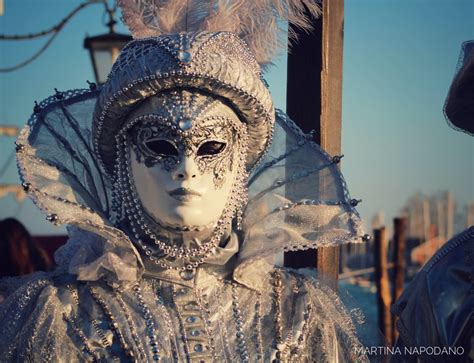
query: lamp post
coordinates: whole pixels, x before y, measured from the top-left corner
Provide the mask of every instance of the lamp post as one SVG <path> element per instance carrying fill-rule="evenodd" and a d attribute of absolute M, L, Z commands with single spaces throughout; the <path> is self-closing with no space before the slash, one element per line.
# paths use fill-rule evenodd
<path fill-rule="evenodd" d="M 91 37 L 87 37 L 84 41 L 84 48 L 89 50 L 96 81 L 99 85 L 105 83 L 108 75 L 123 46 L 133 39 L 128 35 L 116 33 L 114 29 L 116 22 L 114 18 L 115 8 L 111 9 L 106 2 L 105 4 L 106 10 L 109 16 L 109 21 L 106 25 L 110 28 L 108 33 Z"/>

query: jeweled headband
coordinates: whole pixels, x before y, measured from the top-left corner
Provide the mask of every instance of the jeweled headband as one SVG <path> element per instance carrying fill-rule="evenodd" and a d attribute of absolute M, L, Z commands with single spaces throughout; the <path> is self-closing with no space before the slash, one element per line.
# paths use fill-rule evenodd
<path fill-rule="evenodd" d="M 190 88 L 210 93 L 225 99 L 239 115 L 240 119 L 247 124 L 249 143 L 249 151 L 247 159 L 247 169 L 251 169 L 259 161 L 270 142 L 274 120 L 274 110 L 269 92 L 261 78 L 260 68 L 253 55 L 243 41 L 236 35 L 226 32 L 198 32 L 173 34 L 133 41 L 127 45 L 121 53 L 100 93 L 95 109 L 93 123 L 93 142 L 101 163 L 109 175 L 112 175 L 116 152 L 115 136 L 123 126 L 128 115 L 142 100 L 157 94 L 178 88 Z"/>
<path fill-rule="evenodd" d="M 138 161 L 150 167 L 160 163 L 167 172 L 175 169 L 184 156 L 194 156 L 199 173 L 212 172 L 214 176 L 214 184 L 218 189 L 224 181 L 226 171 L 232 166 L 233 160 L 232 156 L 237 140 L 243 133 L 242 129 L 246 128 L 232 109 L 220 99 L 208 94 L 204 94 L 195 90 L 177 89 L 148 98 L 137 111 L 132 113 L 128 119 L 128 123 L 134 124 L 130 132 L 132 140 L 132 145 Z"/>

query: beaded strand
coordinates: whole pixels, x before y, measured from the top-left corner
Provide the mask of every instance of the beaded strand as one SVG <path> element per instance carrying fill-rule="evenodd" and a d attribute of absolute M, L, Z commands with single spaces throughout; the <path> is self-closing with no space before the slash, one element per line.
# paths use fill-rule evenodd
<path fill-rule="evenodd" d="M 65 313 L 63 313 L 63 320 L 67 322 L 72 328 L 81 341 L 83 345 L 82 350 L 85 352 L 89 353 L 92 357 L 94 362 L 99 362 L 101 358 L 98 354 L 94 352 L 88 340 L 84 334 L 79 328 L 75 320 L 71 315 L 69 316 Z"/>
<path fill-rule="evenodd" d="M 155 328 L 155 324 L 151 313 L 148 307 L 143 298 L 140 287 L 138 283 L 133 286 L 133 290 L 137 299 L 142 313 L 145 320 L 148 339 L 149 339 L 149 343 L 154 361 L 161 361 L 161 357 L 159 347 L 158 348 L 157 336 Z"/>
<path fill-rule="evenodd" d="M 246 340 L 243 331 L 243 320 L 238 299 L 237 290 L 237 284 L 232 281 L 232 296 L 233 316 L 236 326 L 237 350 L 240 356 L 242 363 L 249 363 L 249 352 L 247 346 Z"/>
<path fill-rule="evenodd" d="M 283 353 L 286 347 L 283 340 L 283 332 L 282 319 L 281 302 L 282 292 L 283 288 L 280 274 L 276 271 L 272 272 L 273 297 L 273 301 L 275 312 L 275 325 L 276 347 L 277 350 L 276 357 L 279 362 L 283 358 Z"/>
<path fill-rule="evenodd" d="M 255 340 L 255 346 L 257 354 L 257 361 L 259 361 L 263 360 L 264 356 L 263 351 L 263 346 L 261 326 L 262 322 L 261 321 L 262 318 L 261 313 L 261 292 L 257 292 L 257 297 L 255 305 L 255 334 L 254 338 Z"/>
<path fill-rule="evenodd" d="M 157 306 L 159 307 L 163 314 L 167 330 L 173 358 L 177 363 L 179 361 L 178 352 L 175 342 L 173 338 L 175 334 L 172 327 L 173 326 L 170 315 L 166 307 L 165 301 L 162 294 L 162 282 L 160 279 L 158 282 L 159 285 L 157 287 L 155 281 L 153 281 L 153 286 L 154 288 Z"/>
<path fill-rule="evenodd" d="M 131 316 L 131 313 L 121 295 L 121 291 L 117 288 L 113 288 L 114 294 L 115 297 L 124 314 L 126 320 L 130 330 L 131 335 L 139 352 L 139 356 L 141 360 L 144 360 L 146 357 L 145 353 L 143 349 L 142 342 L 139 336 L 138 336 L 136 327 L 134 322 Z"/>
<path fill-rule="evenodd" d="M 107 349 L 112 355 L 113 355 L 111 351 L 111 346 L 105 335 L 103 331 L 100 327 L 96 319 L 92 318 L 91 319 L 91 324 L 98 335 L 103 348 Z M 78 290 L 68 283 L 66 286 L 69 291 L 70 291 L 71 295 L 71 296 L 77 307 L 78 309 L 79 307 L 79 299 Z"/>
<path fill-rule="evenodd" d="M 127 343 L 123 334 L 119 328 L 120 327 L 116 320 L 116 319 L 109 307 L 105 301 L 92 286 L 89 286 L 89 291 L 91 295 L 94 300 L 101 308 L 108 319 L 110 328 L 113 333 L 118 337 L 119 343 L 121 347 L 125 353 L 132 361 L 137 362 L 134 352 L 132 351 L 130 347 Z"/>

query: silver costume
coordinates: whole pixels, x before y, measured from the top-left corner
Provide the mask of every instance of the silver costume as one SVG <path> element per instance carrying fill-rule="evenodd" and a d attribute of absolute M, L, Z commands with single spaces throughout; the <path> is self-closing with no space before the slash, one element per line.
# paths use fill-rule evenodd
<path fill-rule="evenodd" d="M 337 165 L 341 157 L 329 157 L 281 111 L 274 111 L 269 92 L 262 81 L 260 67 L 243 40 L 229 32 L 204 31 L 169 34 L 134 41 L 124 48 L 104 87 L 56 93 L 36 106 L 32 117 L 17 141 L 17 157 L 24 188 L 52 223 L 69 225 L 70 240 L 56 254 L 57 269 L 53 272 L 36 274 L 20 280 L 3 280 L 0 289 L 7 298 L 0 306 L 0 350 L 3 361 L 74 361 L 257 362 L 364 361 L 355 329 L 359 312 L 346 310 L 338 296 L 310 271 L 287 269 L 275 266 L 275 259 L 280 252 L 359 242 L 364 240 L 355 200 L 350 198 Z M 214 186 L 219 189 L 228 166 L 237 161 L 239 171 L 230 196 L 220 218 L 209 226 L 174 226 L 155 220 L 135 192 L 130 169 L 132 149 L 138 162 L 148 166 L 161 165 L 164 170 L 173 170 L 185 155 L 194 155 L 203 172 L 214 172 Z M 145 100 L 154 100 L 161 105 L 156 113 L 133 116 L 134 108 Z M 223 100 L 232 112 L 214 116 L 211 105 L 214 99 Z M 199 150 L 210 138 L 214 141 L 200 154 Z M 229 150 L 236 149 L 237 160 L 232 161 Z"/>
<path fill-rule="evenodd" d="M 11 319 L 2 332 L 2 361 L 59 361 L 70 362 L 90 360 L 97 361 L 129 361 L 246 362 L 272 362 L 276 361 L 309 362 L 359 361 L 363 361 L 355 349 L 358 345 L 351 319 L 334 292 L 318 283 L 316 279 L 301 272 L 284 269 L 274 269 L 268 273 L 261 273 L 259 268 L 253 268 L 249 279 L 233 280 L 226 269 L 200 268 L 196 273 L 171 271 L 147 271 L 143 278 L 125 287 L 103 282 L 79 282 L 71 275 L 37 275 L 17 291 L 2 307 L 2 318 Z"/>

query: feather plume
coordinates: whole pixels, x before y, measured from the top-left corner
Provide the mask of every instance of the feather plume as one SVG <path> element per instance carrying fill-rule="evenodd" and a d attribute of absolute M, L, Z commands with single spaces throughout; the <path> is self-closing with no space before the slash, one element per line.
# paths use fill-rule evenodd
<path fill-rule="evenodd" d="M 308 31 L 312 29 L 312 18 L 320 15 L 321 9 L 316 0 L 117 0 L 117 4 L 122 8 L 122 16 L 123 20 L 129 28 L 134 38 L 140 38 L 187 31 L 229 31 L 237 34 L 245 41 L 254 54 L 261 67 L 270 64 L 273 57 L 286 43 L 287 34 L 291 45 L 297 40 L 295 32 L 290 29 L 288 35 L 287 22 L 295 27 Z"/>

